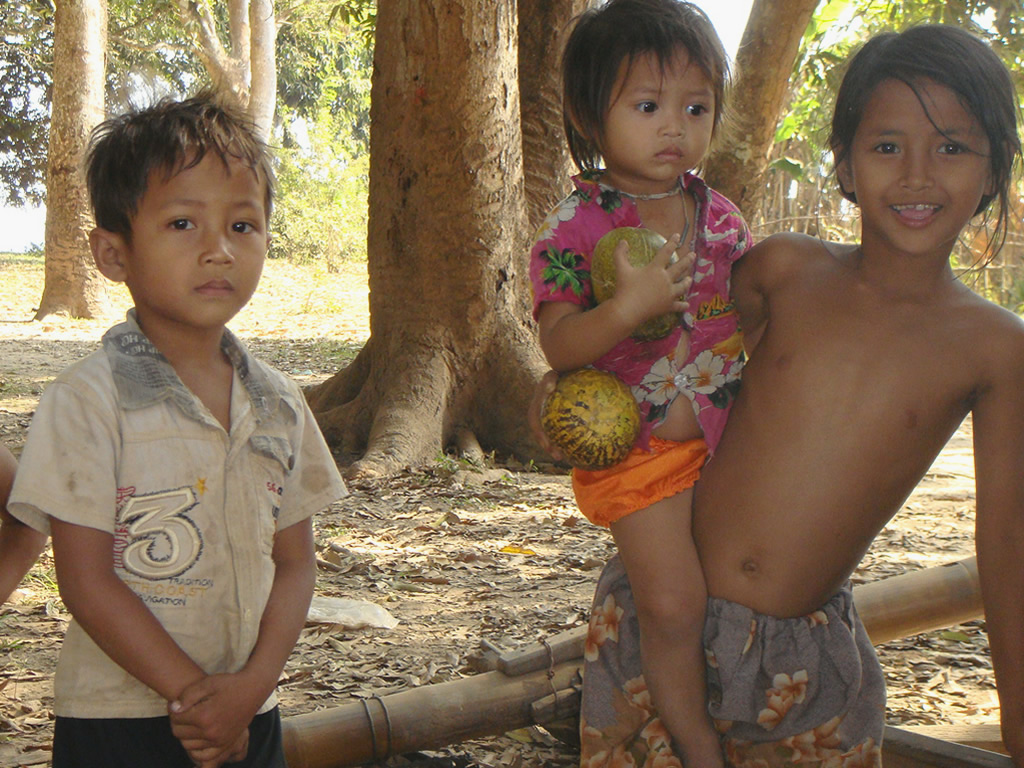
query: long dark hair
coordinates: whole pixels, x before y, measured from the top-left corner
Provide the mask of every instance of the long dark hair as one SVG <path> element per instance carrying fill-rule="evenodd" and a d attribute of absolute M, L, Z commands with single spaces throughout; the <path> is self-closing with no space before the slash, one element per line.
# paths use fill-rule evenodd
<path fill-rule="evenodd" d="M 993 193 L 983 196 L 975 215 L 985 211 L 996 198 L 1000 203 L 995 226 L 997 249 L 1005 242 L 1010 211 L 1009 192 L 1015 167 L 1021 160 L 1021 143 L 1018 131 L 1018 106 L 1014 86 L 1007 69 L 992 49 L 979 38 L 959 28 L 945 25 L 922 25 L 909 28 L 901 33 L 883 33 L 869 40 L 851 60 L 837 95 L 829 141 L 836 169 L 846 160 L 866 106 L 877 86 L 883 81 L 893 79 L 902 82 L 915 91 L 927 115 L 928 108 L 920 93 L 920 85 L 927 80 L 946 87 L 956 95 L 964 109 L 978 121 L 987 136 Z M 852 191 L 840 189 L 844 197 L 856 203 Z"/>

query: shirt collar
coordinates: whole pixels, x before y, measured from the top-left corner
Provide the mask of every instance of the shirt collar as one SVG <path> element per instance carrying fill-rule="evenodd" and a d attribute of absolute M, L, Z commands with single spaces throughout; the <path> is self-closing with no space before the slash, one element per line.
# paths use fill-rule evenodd
<path fill-rule="evenodd" d="M 170 363 L 145 335 L 139 327 L 135 310 L 129 309 L 126 320 L 107 331 L 102 340 L 103 348 L 109 362 L 120 401 L 125 409 L 140 409 L 170 398 L 188 416 L 199 421 L 208 420 L 198 400 L 183 383 Z M 293 397 L 273 380 L 269 368 L 251 356 L 238 338 L 225 327 L 221 342 L 221 348 L 236 372 L 249 398 L 254 416 L 259 424 L 274 415 L 280 405 L 284 404 L 297 416 L 300 410 Z"/>

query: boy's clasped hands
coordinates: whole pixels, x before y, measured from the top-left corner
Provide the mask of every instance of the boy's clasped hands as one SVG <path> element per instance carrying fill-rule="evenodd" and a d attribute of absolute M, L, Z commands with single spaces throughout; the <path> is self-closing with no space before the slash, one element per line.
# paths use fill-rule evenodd
<path fill-rule="evenodd" d="M 172 732 L 200 768 L 216 768 L 225 763 L 240 761 L 246 757 L 249 741 L 248 726 L 264 699 L 254 685 L 251 692 L 246 690 L 245 670 L 238 673 L 208 675 L 188 685 L 168 707 Z M 255 706 L 243 707 L 237 706 L 241 700 L 255 701 Z"/>

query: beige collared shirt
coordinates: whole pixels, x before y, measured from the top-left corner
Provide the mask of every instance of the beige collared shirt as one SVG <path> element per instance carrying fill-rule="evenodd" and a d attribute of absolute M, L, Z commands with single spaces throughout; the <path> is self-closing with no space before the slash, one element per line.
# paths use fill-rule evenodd
<path fill-rule="evenodd" d="M 115 571 L 156 616 L 181 648 L 208 673 L 235 672 L 243 666 L 254 646 L 275 573 L 271 555 L 276 531 L 301 522 L 347 493 L 337 467 L 296 384 L 251 357 L 228 331 L 221 344 L 234 366 L 230 433 L 224 430 L 145 337 L 129 313 L 128 321 L 112 328 L 104 337 L 104 348 L 65 370 L 45 391 L 33 420 L 10 502 L 11 513 L 39 530 L 48 530 L 48 516 L 113 534 Z M 55 681 L 55 713 L 60 716 L 94 718 L 134 718 L 166 715 L 167 702 L 118 666 L 72 620 L 61 651 Z M 265 711 L 277 703 L 273 694 L 259 711 Z"/>

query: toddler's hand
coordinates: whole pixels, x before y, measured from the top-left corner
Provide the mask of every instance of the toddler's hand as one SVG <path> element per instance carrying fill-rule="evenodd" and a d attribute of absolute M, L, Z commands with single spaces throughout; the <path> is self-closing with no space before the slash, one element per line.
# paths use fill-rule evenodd
<path fill-rule="evenodd" d="M 635 268 L 629 261 L 629 245 L 623 240 L 617 245 L 613 255 L 616 267 L 616 294 L 609 300 L 616 303 L 620 315 L 634 328 L 650 318 L 672 312 L 681 312 L 689 307 L 684 298 L 692 283 L 692 274 L 695 256 L 692 252 L 680 258 L 674 258 L 680 241 L 679 235 L 673 235 L 659 250 L 649 264 Z"/>
<path fill-rule="evenodd" d="M 550 393 L 554 391 L 559 375 L 556 371 L 549 370 L 541 379 L 536 386 L 528 410 L 528 423 L 534 437 L 543 449 L 556 461 L 564 460 L 564 455 L 548 438 L 541 425 L 541 415 L 544 402 Z"/>

